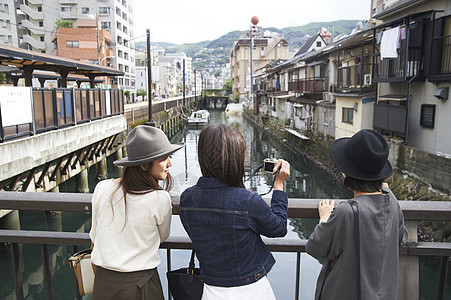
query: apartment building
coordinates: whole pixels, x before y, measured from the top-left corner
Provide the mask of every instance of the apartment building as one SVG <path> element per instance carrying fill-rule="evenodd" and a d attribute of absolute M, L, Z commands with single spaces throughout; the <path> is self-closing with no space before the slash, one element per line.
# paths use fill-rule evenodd
<path fill-rule="evenodd" d="M 15 1 L 13 0 L 0 0 L 0 43 L 15 47 L 18 47 L 17 28 L 15 25 L 16 24 Z"/>
<path fill-rule="evenodd" d="M 266 31 L 263 37 L 258 29 L 252 32 L 252 39 L 249 37 L 241 37 L 239 40 L 235 41 L 230 55 L 231 57 L 231 68 L 232 78 L 233 96 L 237 97 L 238 94 L 242 99 L 250 98 L 251 83 L 250 81 L 251 68 L 252 70 L 252 74 L 255 75 L 256 70 L 264 67 L 273 60 L 285 60 L 289 58 L 289 45 L 283 36 Z M 251 43 L 253 44 L 252 57 L 252 69 L 250 64 L 251 58 L 251 50 L 250 52 Z"/>
<path fill-rule="evenodd" d="M 125 72 L 125 75 L 116 79 L 113 83 L 126 90 L 131 91 L 132 98 L 136 95 L 135 78 L 135 67 L 133 35 L 133 15 L 132 0 L 104 0 L 100 1 L 80 0 L 56 0 L 34 1 L 19 0 L 15 2 L 15 7 L 14 11 L 10 13 L 11 17 L 16 14 L 16 21 L 17 27 L 13 29 L 18 32 L 18 46 L 27 49 L 50 54 L 54 53 L 54 45 L 52 35 L 57 20 L 66 20 L 73 21 L 74 27 L 78 27 L 77 20 L 90 19 L 96 19 L 99 25 L 99 30 L 104 30 L 109 31 L 112 37 L 111 49 L 112 53 L 110 62 L 111 66 Z M 101 56 L 99 60 L 106 59 L 107 56 Z"/>

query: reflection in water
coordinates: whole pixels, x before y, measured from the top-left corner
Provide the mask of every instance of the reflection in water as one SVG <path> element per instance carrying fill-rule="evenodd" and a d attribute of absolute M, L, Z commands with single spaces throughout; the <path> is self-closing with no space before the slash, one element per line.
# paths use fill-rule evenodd
<path fill-rule="evenodd" d="M 240 116 L 234 116 L 227 118 L 221 110 L 211 110 L 211 122 L 224 123 L 235 127 L 243 133 L 247 142 L 247 153 L 245 162 L 246 178 L 250 176 L 256 168 L 260 167 L 264 159 L 269 157 L 286 159 L 292 165 L 290 178 L 286 181 L 285 188 L 290 198 L 348 198 L 352 195 L 323 171 L 299 155 L 290 151 L 273 138 L 264 130 L 256 128 Z M 197 157 L 197 145 L 200 129 L 189 128 L 174 138 L 172 142 L 185 142 L 186 147 L 170 156 L 173 163 L 170 172 L 174 179 L 174 187 L 171 192 L 172 195 L 180 195 L 186 188 L 195 184 L 201 175 Z M 22 230 L 42 230 L 84 232 L 89 232 L 91 225 L 90 213 L 68 212 L 60 214 L 20 211 L 20 225 Z M 52 284 L 54 299 L 75 299 L 75 288 L 72 270 L 64 263 L 72 253 L 71 246 L 50 246 L 49 249 L 52 272 Z M 41 245 L 25 245 L 20 248 L 23 264 L 24 292 L 27 299 L 46 299 L 42 273 Z M 268 277 L 278 299 L 294 299 L 296 254 L 288 253 L 274 253 L 277 262 Z M 301 292 L 300 299 L 308 300 L 313 299 L 316 280 L 321 265 L 317 261 L 306 254 L 302 254 L 301 263 Z M 0 299 L 15 299 L 13 275 L 10 246 L 0 246 L 0 279 L 2 283 L 0 290 Z M 294 239 L 298 238 L 307 239 L 317 223 L 318 219 L 296 219 L 289 219 L 287 238 Z M 260 173 L 245 182 L 246 187 L 262 194 L 269 191 L 272 181 L 271 175 Z M 189 259 L 189 251 L 172 250 L 172 268 L 185 267 Z M 186 234 L 177 216 L 174 215 L 170 233 L 175 236 L 185 236 Z M 163 264 L 158 268 L 165 293 L 167 290 L 165 277 L 166 267 L 166 250 L 159 250 Z M 75 179 L 60 185 L 60 192 L 75 192 Z M 112 165 L 113 156 L 108 159 L 108 177 L 114 178 L 119 176 L 118 169 Z M 94 190 L 96 173 L 93 166 L 89 172 L 90 193 Z M 423 277 L 422 282 L 436 281 L 433 273 L 430 281 Z M 437 269 L 435 266 L 427 269 Z M 270 193 L 264 197 L 271 197 Z"/>

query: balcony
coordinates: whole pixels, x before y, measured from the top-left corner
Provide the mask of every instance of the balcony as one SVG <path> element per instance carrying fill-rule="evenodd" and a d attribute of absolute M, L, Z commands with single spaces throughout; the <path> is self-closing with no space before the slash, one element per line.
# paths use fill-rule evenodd
<path fill-rule="evenodd" d="M 22 24 L 26 29 L 30 30 L 33 34 L 40 35 L 44 35 L 45 33 L 45 31 L 43 27 L 39 27 L 34 24 L 31 22 L 27 20 L 23 20 L 22 23 Z"/>
<path fill-rule="evenodd" d="M 20 10 L 24 13 L 30 17 L 35 20 L 42 20 L 44 19 L 44 15 L 43 12 L 38 12 L 38 11 L 33 9 L 26 5 L 22 4 L 20 6 Z"/>
<path fill-rule="evenodd" d="M 312 77 L 310 78 L 306 78 L 295 80 L 291 82 L 288 83 L 288 90 L 292 92 L 298 93 L 313 94 L 321 94 L 322 96 L 322 92 L 328 91 L 329 80 L 330 79 L 326 77 L 322 78 L 316 78 Z"/>
<path fill-rule="evenodd" d="M 398 51 L 398 58 L 391 58 L 380 60 L 380 57 L 377 57 L 377 62 L 375 66 L 376 71 L 376 75 L 375 82 L 403 82 L 408 81 L 414 77 L 420 79 L 422 78 L 422 74 L 423 58 L 422 60 L 423 52 L 421 48 L 401 48 Z M 408 55 L 406 56 L 406 50 Z"/>
<path fill-rule="evenodd" d="M 23 41 L 29 44 L 34 48 L 42 50 L 45 50 L 45 42 L 42 42 L 37 40 L 31 36 L 29 35 L 24 35 L 23 37 Z"/>
<path fill-rule="evenodd" d="M 393 136 L 406 137 L 407 106 L 403 105 L 406 100 L 406 96 L 387 95 L 379 97 L 379 103 L 374 104 L 374 108 L 373 127 L 374 129 L 382 131 L 383 134 L 387 134 Z"/>
<path fill-rule="evenodd" d="M 431 59 L 429 75 L 429 79 L 432 81 L 447 81 L 451 80 L 451 35 L 440 37 L 432 40 L 431 55 Z"/>

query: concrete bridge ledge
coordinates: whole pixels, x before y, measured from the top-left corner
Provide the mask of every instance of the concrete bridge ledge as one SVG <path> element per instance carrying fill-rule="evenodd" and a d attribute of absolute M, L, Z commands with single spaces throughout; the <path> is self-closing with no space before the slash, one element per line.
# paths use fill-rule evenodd
<path fill-rule="evenodd" d="M 0 144 L 0 175 L 0 181 L 2 181 L 42 165 L 48 162 L 59 158 L 109 137 L 123 132 L 127 130 L 126 115 L 119 115 L 61 129 L 55 130 L 16 140 L 5 142 Z"/>

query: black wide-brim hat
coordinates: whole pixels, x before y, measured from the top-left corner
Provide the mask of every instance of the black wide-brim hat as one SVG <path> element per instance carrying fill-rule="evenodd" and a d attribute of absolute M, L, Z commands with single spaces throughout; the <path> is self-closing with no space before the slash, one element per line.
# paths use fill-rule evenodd
<path fill-rule="evenodd" d="M 393 173 L 393 169 L 388 159 L 389 152 L 388 145 L 384 137 L 375 131 L 367 129 L 362 129 L 350 138 L 340 138 L 333 142 L 330 147 L 330 157 L 340 171 L 349 176 L 358 179 L 368 181 L 373 181 L 382 180 L 388 177 Z"/>
<path fill-rule="evenodd" d="M 147 125 L 139 125 L 132 130 L 128 135 L 126 141 L 126 145 L 127 157 L 114 161 L 113 164 L 117 166 L 135 166 L 150 162 L 168 156 L 183 147 L 185 143 L 171 144 L 163 131 L 155 127 Z"/>

